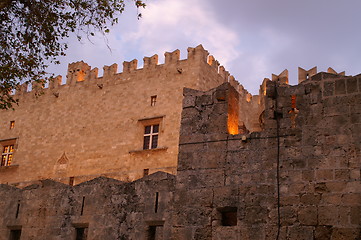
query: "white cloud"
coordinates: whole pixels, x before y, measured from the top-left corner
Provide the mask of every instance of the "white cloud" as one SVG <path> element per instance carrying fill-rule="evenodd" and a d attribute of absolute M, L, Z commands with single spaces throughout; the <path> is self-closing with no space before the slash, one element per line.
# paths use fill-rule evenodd
<path fill-rule="evenodd" d="M 121 39 L 124 44 L 135 44 L 140 47 L 142 51 L 149 54 L 158 53 L 161 57 L 165 51 L 171 51 L 177 48 L 184 47 L 194 47 L 200 43 L 223 64 L 225 65 L 238 57 L 240 53 L 237 50 L 238 39 L 237 34 L 225 25 L 216 20 L 215 13 L 206 8 L 206 2 L 202 0 L 198 1 L 186 0 L 181 1 L 177 0 L 159 0 L 150 3 L 143 12 L 143 17 L 140 21 L 139 28 Z"/>

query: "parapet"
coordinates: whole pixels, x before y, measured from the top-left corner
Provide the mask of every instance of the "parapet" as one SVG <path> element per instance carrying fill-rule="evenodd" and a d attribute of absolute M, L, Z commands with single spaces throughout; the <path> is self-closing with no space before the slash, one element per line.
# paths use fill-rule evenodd
<path fill-rule="evenodd" d="M 154 66 L 158 65 L 158 55 L 156 54 L 150 57 L 144 57 L 143 59 L 144 65 L 143 63 L 143 68 L 146 69 L 153 67 L 156 67 Z"/>
<path fill-rule="evenodd" d="M 110 66 L 104 66 L 103 69 L 103 78 L 108 78 L 113 76 L 117 73 L 118 65 L 115 63 Z"/>
<path fill-rule="evenodd" d="M 91 68 L 88 64 L 82 61 L 80 61 L 78 62 L 70 63 L 68 66 L 68 70 L 66 83 L 69 84 L 73 84 L 77 82 L 80 82 L 85 80 L 85 77 L 89 72 Z"/>
<path fill-rule="evenodd" d="M 62 76 L 59 75 L 49 81 L 49 88 L 52 89 L 56 88 L 62 84 Z"/>
<path fill-rule="evenodd" d="M 332 68 L 330 66 L 327 70 L 327 73 L 335 74 L 338 75 L 345 76 L 345 71 L 338 73 Z"/>
<path fill-rule="evenodd" d="M 298 67 L 298 83 L 300 83 L 304 81 L 309 79 L 311 77 L 317 74 L 317 67 L 314 67 L 306 71 L 306 70 L 300 67 Z"/>
<path fill-rule="evenodd" d="M 206 62 L 207 62 L 207 58 L 209 54 L 209 52 L 205 50 L 201 44 L 194 48 L 190 47 L 187 49 L 188 53 L 188 59 L 193 59 L 198 58 L 203 61 Z"/>
<path fill-rule="evenodd" d="M 219 62 L 215 59 L 213 55 L 209 55 L 208 57 L 208 61 L 207 61 L 209 65 L 213 67 L 218 70 L 219 66 L 220 66 Z"/>
<path fill-rule="evenodd" d="M 125 61 L 123 63 L 123 72 L 125 73 L 129 73 L 136 70 L 137 69 L 137 65 L 138 63 L 137 59 L 135 59 L 129 62 Z"/>
<path fill-rule="evenodd" d="M 279 82 L 281 84 L 287 85 L 289 82 L 288 71 L 286 68 L 283 72 L 278 75 L 272 74 L 272 81 Z"/>
<path fill-rule="evenodd" d="M 180 50 L 176 49 L 178 50 L 176 50 L 172 52 L 167 52 L 163 55 L 165 55 L 165 64 L 175 63 L 176 62 L 180 60 Z"/>

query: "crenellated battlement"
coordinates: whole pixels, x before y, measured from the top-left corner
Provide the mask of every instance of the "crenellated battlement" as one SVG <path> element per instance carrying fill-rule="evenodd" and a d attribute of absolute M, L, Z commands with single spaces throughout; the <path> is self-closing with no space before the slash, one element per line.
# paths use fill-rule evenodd
<path fill-rule="evenodd" d="M 172 52 L 164 52 L 165 60 L 163 64 L 158 63 L 158 54 L 152 56 L 143 58 L 143 67 L 139 68 L 137 59 L 122 62 L 123 70 L 119 72 L 117 63 L 103 67 L 103 76 L 98 76 L 99 69 L 97 67 L 93 68 L 83 61 L 75 62 L 69 64 L 66 76 L 65 84 L 63 84 L 62 76 L 58 76 L 51 80 L 47 86 L 43 83 L 34 83 L 29 86 L 26 84 L 19 86 L 15 93 L 18 97 L 34 90 L 39 91 L 46 91 L 46 89 L 56 89 L 64 85 L 69 86 L 73 86 L 80 82 L 89 82 L 85 85 L 93 84 L 99 86 L 99 84 L 103 85 L 105 82 L 110 83 L 115 83 L 124 80 L 131 80 L 137 76 L 138 72 L 142 72 L 142 77 L 148 71 L 160 70 L 164 68 L 172 68 L 176 67 L 176 71 L 171 71 L 179 74 L 183 74 L 184 70 L 190 67 L 199 66 L 199 63 L 208 65 L 210 67 L 205 71 L 213 71 L 214 76 L 217 75 L 217 83 L 229 82 L 240 94 L 246 98 L 247 102 L 251 102 L 253 97 L 225 68 L 217 61 L 213 55 L 209 55 L 208 51 L 204 49 L 202 45 L 195 47 L 191 47 L 187 48 L 187 59 L 180 59 L 180 50 L 177 49 Z M 316 66 L 308 70 L 298 67 L 298 84 L 308 80 L 322 80 Z M 272 74 L 271 78 L 266 80 L 277 82 L 282 85 L 289 85 L 289 77 L 288 70 L 286 69 L 279 74 Z M 345 72 L 337 72 L 330 66 L 325 74 L 329 74 L 341 77 L 346 77 Z M 266 95 L 265 81 L 260 87 L 260 95 Z M 262 101 L 258 97 L 257 102 Z M 132 74 L 130 79 L 128 74 Z M 198 83 L 201 85 L 205 83 Z"/>
<path fill-rule="evenodd" d="M 230 73 L 211 55 L 204 49 L 201 44 L 194 48 L 190 47 L 187 50 L 187 59 L 180 59 L 181 52 L 178 48 L 172 52 L 164 52 L 165 60 L 162 65 L 158 61 L 158 55 L 156 54 L 152 56 L 143 58 L 143 67 L 139 68 L 137 59 L 129 61 L 124 61 L 122 64 L 122 71 L 119 71 L 117 63 L 103 67 L 103 76 L 98 76 L 99 69 L 97 67 L 93 68 L 90 65 L 83 61 L 74 62 L 68 64 L 68 70 L 65 78 L 65 82 L 63 85 L 63 77 L 60 75 L 50 80 L 48 86 L 41 83 L 42 87 L 39 87 L 37 83 L 30 85 L 24 84 L 19 86 L 15 94 L 19 96 L 31 92 L 34 90 L 44 89 L 43 91 L 54 89 L 64 86 L 74 86 L 79 82 L 87 82 L 86 85 L 95 85 L 104 84 L 105 82 L 110 83 L 125 80 L 125 79 L 130 80 L 129 77 L 124 77 L 130 74 L 141 72 L 143 77 L 147 71 L 151 72 L 156 69 L 159 70 L 166 68 L 172 68 L 177 67 L 175 73 L 182 74 L 184 69 L 193 68 L 194 66 L 199 67 L 203 64 L 210 66 L 211 71 L 216 75 L 218 74 L 218 78 L 217 82 L 214 86 L 218 85 L 219 83 L 231 81 L 236 87 L 236 82 L 234 78 L 230 79 Z M 137 77 L 132 75 L 132 79 Z"/>

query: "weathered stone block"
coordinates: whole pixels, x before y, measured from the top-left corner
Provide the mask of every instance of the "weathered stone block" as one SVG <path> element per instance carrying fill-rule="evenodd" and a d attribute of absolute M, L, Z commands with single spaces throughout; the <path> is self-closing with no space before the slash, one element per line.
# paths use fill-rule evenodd
<path fill-rule="evenodd" d="M 358 228 L 338 228 L 334 227 L 332 233 L 331 239 L 340 240 L 358 240 L 360 236 L 360 229 Z"/>
<path fill-rule="evenodd" d="M 302 203 L 306 205 L 315 205 L 319 204 L 319 203 L 321 199 L 321 195 L 317 194 L 308 193 L 301 195 L 301 199 L 300 197 L 301 203 Z"/>
<path fill-rule="evenodd" d="M 288 228 L 288 237 L 287 239 L 307 240 L 313 239 L 313 227 L 297 226 L 292 226 Z"/>
<path fill-rule="evenodd" d="M 335 180 L 349 180 L 350 178 L 350 170 L 348 169 L 336 169 L 335 172 Z"/>
<path fill-rule="evenodd" d="M 330 169 L 319 169 L 317 170 L 316 171 L 316 179 L 321 181 L 328 180 L 333 180 L 334 178 L 334 170 Z"/>
<path fill-rule="evenodd" d="M 324 240 L 331 239 L 332 229 L 332 227 L 330 226 L 322 226 L 318 225 L 320 226 L 316 226 L 314 233 L 314 239 L 317 240 Z"/>
<path fill-rule="evenodd" d="M 355 78 L 351 78 L 353 79 L 347 79 L 346 83 L 347 87 L 347 93 L 353 93 L 358 91 L 357 83 L 357 79 Z"/>
<path fill-rule="evenodd" d="M 313 206 L 309 206 L 307 207 L 300 207 L 300 209 L 298 211 L 298 219 L 301 225 L 317 225 L 317 207 Z"/>
<path fill-rule="evenodd" d="M 346 94 L 346 84 L 344 79 L 339 79 L 341 80 L 336 80 L 335 83 L 335 94 Z"/>
<path fill-rule="evenodd" d="M 318 223 L 321 225 L 333 225 L 335 221 L 335 219 L 338 219 L 338 209 L 333 206 L 320 206 L 318 209 Z"/>
<path fill-rule="evenodd" d="M 323 96 L 333 96 L 334 94 L 335 89 L 335 85 L 333 81 L 332 82 L 328 81 L 325 81 L 324 83 Z"/>

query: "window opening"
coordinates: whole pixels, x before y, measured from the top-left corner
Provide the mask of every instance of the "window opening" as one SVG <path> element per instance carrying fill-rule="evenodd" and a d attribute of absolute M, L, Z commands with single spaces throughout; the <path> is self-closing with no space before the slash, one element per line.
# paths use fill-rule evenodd
<path fill-rule="evenodd" d="M 159 128 L 159 124 L 155 125 L 153 125 L 145 126 L 144 137 L 143 149 L 152 149 L 157 148 L 158 144 L 158 138 Z"/>
<path fill-rule="evenodd" d="M 15 121 L 10 121 L 10 127 L 8 128 L 13 129 L 15 126 Z"/>
<path fill-rule="evenodd" d="M 148 233 L 148 238 L 146 239 L 151 240 L 155 240 L 156 238 L 156 230 L 157 226 L 149 226 Z"/>
<path fill-rule="evenodd" d="M 72 186 L 74 185 L 74 177 L 70 177 L 69 180 L 69 185 Z"/>
<path fill-rule="evenodd" d="M 151 106 L 155 106 L 157 98 L 157 95 L 153 95 L 155 96 L 151 96 Z"/>
<path fill-rule="evenodd" d="M 87 238 L 88 229 L 87 227 L 83 227 L 81 228 L 76 228 L 76 240 L 86 240 Z"/>
<path fill-rule="evenodd" d="M 1 162 L 1 166 L 10 166 L 11 164 L 12 158 L 13 160 L 14 145 L 7 145 L 3 147 L 2 157 Z"/>
<path fill-rule="evenodd" d="M 159 198 L 159 194 L 160 193 L 156 192 L 155 199 L 155 213 L 159 212 L 158 211 L 158 206 Z"/>
<path fill-rule="evenodd" d="M 84 196 L 82 199 L 81 211 L 80 215 L 83 215 L 84 208 L 85 198 Z"/>
<path fill-rule="evenodd" d="M 225 207 L 220 209 L 219 210 L 221 214 L 222 220 L 222 226 L 236 226 L 237 224 L 237 207 Z"/>
<path fill-rule="evenodd" d="M 17 208 L 15 218 L 18 218 L 20 207 L 20 201 L 19 199 L 17 206 Z"/>
<path fill-rule="evenodd" d="M 10 238 L 8 239 L 13 240 L 20 240 L 21 234 L 21 229 L 12 229 L 14 230 L 10 230 Z"/>
<path fill-rule="evenodd" d="M 149 175 L 149 169 L 144 169 L 143 172 L 143 176 L 145 176 Z"/>

